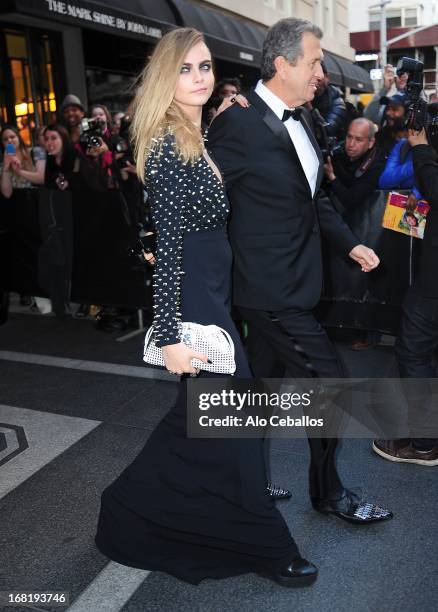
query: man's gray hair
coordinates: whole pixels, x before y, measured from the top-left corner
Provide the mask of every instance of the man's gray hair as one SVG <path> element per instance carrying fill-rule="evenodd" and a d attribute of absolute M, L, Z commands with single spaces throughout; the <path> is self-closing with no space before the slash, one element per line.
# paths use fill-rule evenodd
<path fill-rule="evenodd" d="M 301 44 L 303 33 L 308 32 L 321 39 L 323 35 L 322 31 L 318 26 L 307 20 L 295 18 L 286 18 L 277 22 L 269 29 L 263 45 L 262 57 L 261 74 L 262 80 L 267 81 L 271 79 L 275 76 L 276 70 L 274 63 L 275 57 L 282 56 L 290 63 L 295 65 L 299 57 L 303 55 L 302 46 Z"/>
<path fill-rule="evenodd" d="M 372 121 L 367 118 L 363 117 L 357 117 L 351 121 L 350 126 L 354 123 L 358 123 L 364 125 L 366 125 L 368 129 L 368 139 L 372 141 L 375 137 L 377 132 L 377 127 Z"/>

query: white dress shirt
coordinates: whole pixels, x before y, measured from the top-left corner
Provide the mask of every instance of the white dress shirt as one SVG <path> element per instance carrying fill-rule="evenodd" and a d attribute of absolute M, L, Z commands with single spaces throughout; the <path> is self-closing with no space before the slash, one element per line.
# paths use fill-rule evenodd
<path fill-rule="evenodd" d="M 301 122 L 290 117 L 284 123 L 294 146 L 306 177 L 313 197 L 315 192 L 319 165 L 318 157 L 314 148 Z M 259 80 L 255 89 L 255 93 L 260 96 L 263 100 L 278 117 L 282 119 L 284 110 L 289 109 L 284 102 L 271 91 Z"/>

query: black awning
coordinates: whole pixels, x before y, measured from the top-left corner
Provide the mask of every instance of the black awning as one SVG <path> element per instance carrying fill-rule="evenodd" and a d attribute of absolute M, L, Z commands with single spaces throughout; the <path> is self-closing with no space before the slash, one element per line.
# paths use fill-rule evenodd
<path fill-rule="evenodd" d="M 327 69 L 328 75 L 332 84 L 342 87 L 344 84 L 341 70 L 339 66 L 330 53 L 324 51 L 324 62 Z"/>
<path fill-rule="evenodd" d="M 330 79 L 333 84 L 350 88 L 355 92 L 375 92 L 368 72 L 359 66 L 344 58 L 325 52 L 324 55 L 325 60 Z M 333 71 L 333 79 L 332 77 L 332 73 L 329 67 L 330 65 Z M 341 74 L 342 82 L 338 82 Z"/>
<path fill-rule="evenodd" d="M 109 32 L 126 37 L 157 40 L 168 30 L 177 25 L 173 11 L 166 0 L 76 0 L 61 2 L 50 0 L 1 0 L 0 13 L 16 13 L 30 15 L 44 19 L 51 19 L 72 25 Z"/>
<path fill-rule="evenodd" d="M 191 4 L 185 0 L 171 0 L 178 11 L 185 26 L 195 28 L 203 32 L 213 56 L 228 61 L 255 66 L 260 66 L 261 60 L 261 50 L 267 29 L 234 18 L 215 10 Z"/>

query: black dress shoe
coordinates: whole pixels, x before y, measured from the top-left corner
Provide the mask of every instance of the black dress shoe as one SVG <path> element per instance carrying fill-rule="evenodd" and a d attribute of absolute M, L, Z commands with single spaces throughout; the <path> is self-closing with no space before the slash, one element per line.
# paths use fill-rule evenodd
<path fill-rule="evenodd" d="M 292 495 L 290 491 L 281 487 L 275 485 L 271 483 L 268 483 L 267 488 L 267 490 L 270 496 L 274 499 L 278 500 L 282 500 L 291 498 Z"/>
<path fill-rule="evenodd" d="M 348 522 L 359 525 L 387 520 L 393 517 L 393 513 L 386 509 L 362 500 L 354 492 L 345 489 L 343 496 L 337 500 L 329 500 L 325 499 L 311 498 L 311 502 L 314 509 L 324 514 L 331 514 Z"/>
<path fill-rule="evenodd" d="M 302 558 L 292 561 L 286 568 L 277 571 L 260 573 L 260 575 L 276 582 L 284 587 L 291 588 L 297 588 L 309 586 L 317 579 L 318 569 L 313 564 Z"/>

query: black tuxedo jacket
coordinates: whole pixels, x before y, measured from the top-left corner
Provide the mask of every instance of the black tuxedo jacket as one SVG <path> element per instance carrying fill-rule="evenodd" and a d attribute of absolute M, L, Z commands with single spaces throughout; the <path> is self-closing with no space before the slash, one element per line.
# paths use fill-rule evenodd
<path fill-rule="evenodd" d="M 323 164 L 320 151 L 310 127 L 307 113 L 303 112 L 300 119 L 319 158 L 318 179 L 314 198 L 295 149 L 284 124 L 253 90 L 247 96 L 251 106 L 245 109 L 236 105 L 219 115 L 210 126 L 207 145 L 222 172 L 231 204 L 230 238 L 234 254 L 234 274 L 233 285 L 234 303 L 239 306 L 263 310 L 280 310 L 288 308 L 311 310 L 319 301 L 322 288 L 322 262 L 320 236 L 320 226 L 329 239 L 346 254 L 359 242 L 325 197 L 318 193 L 323 176 Z"/>

